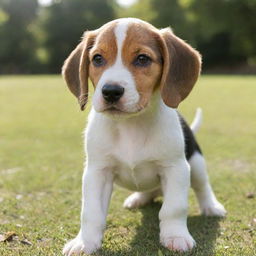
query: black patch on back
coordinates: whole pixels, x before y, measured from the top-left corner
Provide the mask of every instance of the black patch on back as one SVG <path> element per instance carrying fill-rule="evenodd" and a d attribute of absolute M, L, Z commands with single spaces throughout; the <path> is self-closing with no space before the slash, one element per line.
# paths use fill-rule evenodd
<path fill-rule="evenodd" d="M 183 117 L 177 112 L 179 117 L 182 129 L 184 135 L 185 143 L 185 151 L 186 159 L 189 160 L 192 155 L 196 152 L 200 152 L 198 153 L 202 154 L 202 152 L 198 144 L 192 131 L 187 123 Z"/>

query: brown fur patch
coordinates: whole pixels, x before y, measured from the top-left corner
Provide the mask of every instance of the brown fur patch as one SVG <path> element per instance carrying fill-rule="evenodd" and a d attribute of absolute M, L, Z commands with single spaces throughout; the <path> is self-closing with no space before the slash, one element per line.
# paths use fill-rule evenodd
<path fill-rule="evenodd" d="M 89 76 L 95 88 L 103 72 L 108 68 L 113 65 L 116 59 L 117 53 L 117 46 L 114 31 L 117 22 L 113 22 L 107 26 L 103 26 L 96 39 L 95 43 L 93 47 L 90 51 L 89 58 L 91 63 L 89 69 Z M 97 55 L 95 54 L 99 54 L 103 56 L 106 61 L 105 65 L 101 67 L 95 67 L 92 63 L 93 56 Z"/>
<path fill-rule="evenodd" d="M 125 66 L 127 66 L 131 73 L 132 73 L 136 83 L 137 90 L 140 95 L 140 100 L 139 105 L 144 108 L 148 103 L 153 92 L 160 84 L 162 73 L 162 67 L 161 54 L 158 41 L 159 34 L 157 30 L 153 27 L 147 24 L 141 23 L 131 23 L 127 31 L 127 35 L 123 45 L 122 54 L 122 58 Z M 149 66 L 143 67 L 138 67 L 133 64 L 135 58 L 141 54 L 145 54 L 151 58 L 152 62 Z"/>

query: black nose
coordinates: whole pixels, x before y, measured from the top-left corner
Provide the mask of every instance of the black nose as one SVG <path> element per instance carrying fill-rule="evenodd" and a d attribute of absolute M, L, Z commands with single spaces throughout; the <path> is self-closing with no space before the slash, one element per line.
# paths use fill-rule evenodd
<path fill-rule="evenodd" d="M 108 102 L 113 103 L 117 102 L 121 97 L 124 93 L 124 88 L 118 85 L 106 84 L 105 84 L 102 89 L 103 98 Z"/>

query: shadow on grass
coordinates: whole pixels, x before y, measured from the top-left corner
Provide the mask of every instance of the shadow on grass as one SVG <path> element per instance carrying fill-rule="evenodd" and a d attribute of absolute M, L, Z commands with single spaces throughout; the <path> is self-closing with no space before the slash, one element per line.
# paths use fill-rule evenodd
<path fill-rule="evenodd" d="M 137 228 L 135 236 L 130 244 L 130 249 L 120 251 L 102 250 L 100 255 L 109 256 L 122 256 L 126 255 L 133 256 L 174 256 L 181 255 L 210 256 L 214 254 L 215 246 L 215 242 L 219 234 L 219 223 L 221 220 L 221 218 L 216 217 L 194 216 L 188 217 L 188 228 L 190 231 L 197 244 L 196 248 L 191 251 L 187 253 L 177 253 L 171 252 L 160 245 L 159 240 L 159 223 L 158 214 L 160 210 L 161 206 L 161 202 L 157 202 L 149 205 L 141 209 L 138 210 L 142 212 L 142 224 Z"/>

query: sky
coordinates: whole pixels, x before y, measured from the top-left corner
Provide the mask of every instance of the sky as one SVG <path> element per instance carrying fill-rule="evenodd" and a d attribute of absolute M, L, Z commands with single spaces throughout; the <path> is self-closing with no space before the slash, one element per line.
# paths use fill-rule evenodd
<path fill-rule="evenodd" d="M 138 0 L 117 0 L 118 3 L 123 6 L 129 6 L 136 2 Z"/>
<path fill-rule="evenodd" d="M 138 0 L 116 0 L 120 5 L 125 6 L 129 6 Z M 52 0 L 38 0 L 38 2 L 42 5 L 48 5 L 50 4 Z"/>

